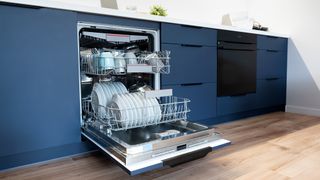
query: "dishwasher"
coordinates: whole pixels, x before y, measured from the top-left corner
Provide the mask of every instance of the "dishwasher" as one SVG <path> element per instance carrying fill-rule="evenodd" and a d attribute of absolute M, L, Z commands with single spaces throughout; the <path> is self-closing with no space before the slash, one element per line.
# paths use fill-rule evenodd
<path fill-rule="evenodd" d="M 82 137 L 92 142 L 130 175 L 135 175 L 167 166 L 174 166 L 203 157 L 215 149 L 228 145 L 230 141 L 223 139 L 214 128 L 188 121 L 188 104 L 190 100 L 186 97 L 175 97 L 171 89 L 160 89 L 161 75 L 170 73 L 170 61 L 175 61 L 169 57 L 172 52 L 160 49 L 159 29 L 141 29 L 141 28 L 83 22 L 78 22 L 79 75 L 80 102 L 81 116 L 80 120 Z"/>

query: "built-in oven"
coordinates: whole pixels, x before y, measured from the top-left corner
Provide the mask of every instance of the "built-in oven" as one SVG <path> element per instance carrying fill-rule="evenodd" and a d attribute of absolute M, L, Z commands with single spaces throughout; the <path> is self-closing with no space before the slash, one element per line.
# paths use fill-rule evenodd
<path fill-rule="evenodd" d="M 79 22 L 78 26 L 79 60 L 79 78 L 81 109 L 81 135 L 95 144 L 131 175 L 137 174 L 166 166 L 172 166 L 205 156 L 209 152 L 216 148 L 229 144 L 228 140 L 222 139 L 215 129 L 200 124 L 188 122 L 187 117 L 189 111 L 188 104 L 190 100 L 186 97 L 174 97 L 171 89 L 160 89 L 160 75 L 170 73 L 170 61 L 175 61 L 169 57 L 171 52 L 159 49 L 159 31 L 152 29 L 140 29 L 140 28 Z"/>
<path fill-rule="evenodd" d="M 223 30 L 219 30 L 218 33 L 218 77 L 218 87 L 217 92 L 218 96 L 234 96 L 243 95 L 256 92 L 256 79 L 257 57 L 256 48 L 257 50 L 256 35 L 252 34 L 237 32 L 227 31 Z"/>

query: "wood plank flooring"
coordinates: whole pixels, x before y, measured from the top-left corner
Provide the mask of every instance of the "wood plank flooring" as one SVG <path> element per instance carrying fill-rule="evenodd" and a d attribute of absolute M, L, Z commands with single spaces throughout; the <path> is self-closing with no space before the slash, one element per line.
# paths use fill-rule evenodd
<path fill-rule="evenodd" d="M 165 168 L 140 175 L 132 177 L 128 175 L 121 169 L 100 153 L 96 153 L 80 157 L 67 159 L 17 170 L 0 173 L 0 179 L 160 179 L 184 179 L 182 180 L 194 179 L 198 180 L 205 179 L 237 179 L 241 180 L 246 179 L 300 179 L 320 179 L 320 117 L 316 117 L 280 112 L 276 112 L 239 121 L 223 124 L 217 126 L 217 131 L 222 133 L 224 138 L 231 140 L 233 144 L 229 146 L 211 153 L 205 157 L 173 168 Z"/>

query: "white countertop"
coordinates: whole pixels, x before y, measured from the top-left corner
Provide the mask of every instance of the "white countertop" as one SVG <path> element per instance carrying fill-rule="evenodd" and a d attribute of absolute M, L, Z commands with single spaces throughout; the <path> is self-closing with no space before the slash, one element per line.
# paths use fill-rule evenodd
<path fill-rule="evenodd" d="M 269 32 L 245 29 L 231 26 L 226 26 L 217 24 L 213 24 L 198 22 L 194 22 L 186 20 L 151 15 L 140 13 L 125 11 L 116 10 L 112 9 L 97 7 L 93 7 L 73 4 L 71 3 L 59 2 L 52 0 L 0 0 L 0 2 L 12 3 L 24 5 L 38 6 L 42 7 L 60 9 L 65 10 L 69 10 L 79 12 L 90 13 L 95 14 L 112 16 L 144 20 L 159 22 L 163 22 L 180 24 L 187 25 L 218 29 L 236 31 L 250 33 L 265 35 L 273 36 L 284 37 L 288 38 L 289 36 L 284 34 Z"/>

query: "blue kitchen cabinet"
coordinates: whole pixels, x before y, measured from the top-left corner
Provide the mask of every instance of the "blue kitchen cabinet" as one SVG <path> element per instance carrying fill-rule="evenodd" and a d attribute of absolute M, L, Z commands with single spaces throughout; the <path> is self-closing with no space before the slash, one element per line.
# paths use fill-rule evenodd
<path fill-rule="evenodd" d="M 244 112 L 256 109 L 258 109 L 257 104 L 257 94 L 255 93 L 249 93 L 251 94 L 247 94 L 238 96 L 230 96 L 218 97 L 217 100 L 217 115 L 220 116 L 230 115 L 235 113 Z"/>
<path fill-rule="evenodd" d="M 193 84 L 184 84 L 178 85 L 162 86 L 163 89 L 173 89 L 173 95 L 179 97 L 184 97 L 190 99 L 189 108 L 191 111 L 188 115 L 188 120 L 193 121 L 197 121 L 205 119 L 212 118 L 216 117 L 216 84 L 214 83 L 195 83 Z"/>
<path fill-rule="evenodd" d="M 279 37 L 269 36 L 260 35 L 258 36 L 257 37 L 257 48 L 261 50 L 265 50 L 282 51 L 287 51 L 287 38 L 283 38 Z"/>
<path fill-rule="evenodd" d="M 275 78 L 286 78 L 287 70 L 287 52 L 283 51 L 260 50 L 259 50 L 257 52 L 257 77 L 258 79 Z"/>
<path fill-rule="evenodd" d="M 206 28 L 193 26 L 165 23 L 161 23 L 161 42 L 164 43 L 182 44 L 193 45 L 214 46 L 218 45 L 217 44 L 217 31 L 213 29 Z"/>
<path fill-rule="evenodd" d="M 161 49 L 171 51 L 171 55 L 170 66 L 171 69 L 169 74 L 162 75 L 162 84 L 165 85 L 173 84 L 194 83 L 216 83 L 217 67 L 217 51 L 216 47 L 198 46 L 190 46 L 178 44 L 161 44 Z"/>
<path fill-rule="evenodd" d="M 42 8 L 29 8 L 0 5 L 0 20 L 1 24 L 0 43 L 1 58 L 0 65 L 1 86 L 0 91 L 1 107 L 0 120 L 0 169 L 21 165 L 28 159 L 28 163 L 54 158 L 71 154 L 79 153 L 84 150 L 77 144 L 80 144 L 80 126 L 79 83 L 78 60 L 77 37 L 77 17 L 75 12 Z M 35 152 L 42 149 L 46 149 L 46 154 L 35 153 L 24 156 L 20 153 Z M 75 149 L 66 147 L 69 144 L 73 144 Z M 62 151 L 58 151 L 57 147 L 65 147 Z M 14 154 L 19 154 L 19 156 L 14 156 Z M 48 150 L 53 147 L 52 151 Z"/>
<path fill-rule="evenodd" d="M 276 78 L 269 78 L 271 79 L 259 80 L 258 79 L 257 86 L 257 107 L 262 108 L 264 108 L 276 106 L 282 106 L 286 104 L 286 79 Z"/>

